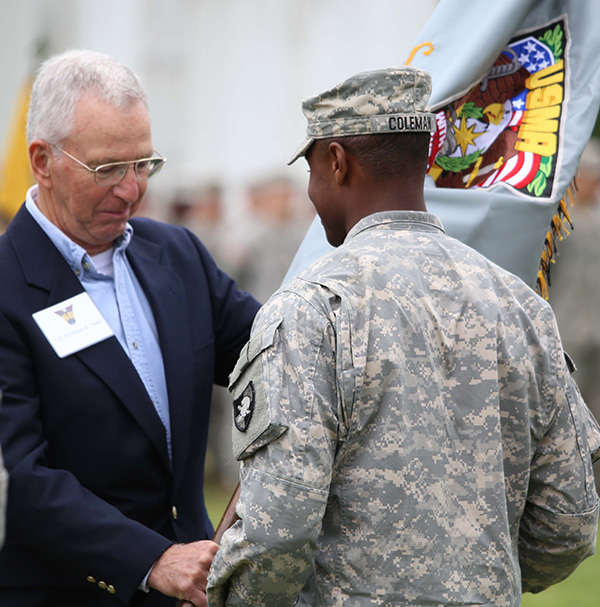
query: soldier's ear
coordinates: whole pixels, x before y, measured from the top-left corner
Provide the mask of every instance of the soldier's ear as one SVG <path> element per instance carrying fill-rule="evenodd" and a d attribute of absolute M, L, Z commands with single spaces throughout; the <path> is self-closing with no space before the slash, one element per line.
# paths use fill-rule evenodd
<path fill-rule="evenodd" d="M 347 181 L 349 166 L 347 153 L 344 147 L 337 142 L 333 142 L 329 144 L 328 151 L 330 157 L 331 167 L 337 185 L 342 185 Z"/>

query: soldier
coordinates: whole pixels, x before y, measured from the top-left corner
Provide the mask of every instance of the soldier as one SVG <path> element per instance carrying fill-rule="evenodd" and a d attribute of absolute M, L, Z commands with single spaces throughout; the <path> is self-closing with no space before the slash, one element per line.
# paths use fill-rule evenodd
<path fill-rule="evenodd" d="M 359 74 L 303 104 L 309 136 L 291 162 L 304 155 L 311 169 L 308 190 L 330 243 L 338 248 L 276 292 L 258 314 L 250 338 L 229 380 L 234 402 L 234 454 L 241 462 L 240 520 L 225 534 L 209 575 L 209 605 L 320 606 L 402 605 L 407 606 L 484 605 L 519 607 L 522 591 L 538 592 L 568 576 L 594 549 L 599 508 L 591 468 L 600 448 L 600 432 L 572 381 L 550 306 L 520 280 L 465 245 L 445 235 L 440 220 L 426 211 L 423 190 L 433 118 L 426 107 L 432 85 L 428 73 L 406 66 Z"/>

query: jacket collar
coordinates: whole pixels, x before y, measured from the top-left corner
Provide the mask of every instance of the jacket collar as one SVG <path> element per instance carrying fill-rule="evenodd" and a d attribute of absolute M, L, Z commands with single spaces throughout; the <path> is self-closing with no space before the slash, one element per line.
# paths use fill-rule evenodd
<path fill-rule="evenodd" d="M 439 218 L 432 214 L 420 211 L 387 211 L 374 213 L 365 217 L 352 227 L 346 237 L 345 242 L 351 239 L 364 230 L 383 227 L 389 229 L 432 231 L 444 232 L 443 226 Z"/>
<path fill-rule="evenodd" d="M 191 414 L 191 343 L 181 281 L 160 263 L 162 248 L 157 244 L 133 238 L 127 252 L 132 266 L 147 295 L 155 317 L 164 360 L 172 419 L 173 467 L 184 458 L 189 440 L 189 421 Z M 27 282 L 30 286 L 48 291 L 47 307 L 84 292 L 83 287 L 70 266 L 23 205 L 7 229 L 7 236 L 11 242 Z M 143 428 L 159 452 L 166 466 L 170 467 L 164 428 L 133 365 L 114 336 L 72 355 L 78 358 L 112 390 Z"/>

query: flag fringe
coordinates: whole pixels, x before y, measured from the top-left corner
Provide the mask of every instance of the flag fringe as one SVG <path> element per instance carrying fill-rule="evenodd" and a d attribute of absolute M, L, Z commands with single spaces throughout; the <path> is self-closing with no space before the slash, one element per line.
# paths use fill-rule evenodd
<path fill-rule="evenodd" d="M 546 235 L 536 282 L 536 292 L 545 299 L 548 300 L 549 296 L 549 287 L 551 286 L 550 275 L 550 270 L 551 264 L 556 263 L 556 258 L 558 255 L 558 242 L 563 240 L 573 229 L 573 223 L 568 209 L 574 205 L 574 193 L 577 189 L 575 177 L 568 187 L 566 192 L 560 201 L 556 212 L 552 218 L 549 229 Z M 565 227 L 568 222 L 569 228 Z"/>

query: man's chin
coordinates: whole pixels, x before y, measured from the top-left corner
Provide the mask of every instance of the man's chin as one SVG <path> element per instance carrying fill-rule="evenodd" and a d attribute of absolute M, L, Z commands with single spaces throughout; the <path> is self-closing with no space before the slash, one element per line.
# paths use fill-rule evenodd
<path fill-rule="evenodd" d="M 113 223 L 105 229 L 96 233 L 94 238 L 96 246 L 109 248 L 117 238 L 119 238 L 124 232 L 128 221 L 126 220 Z"/>

